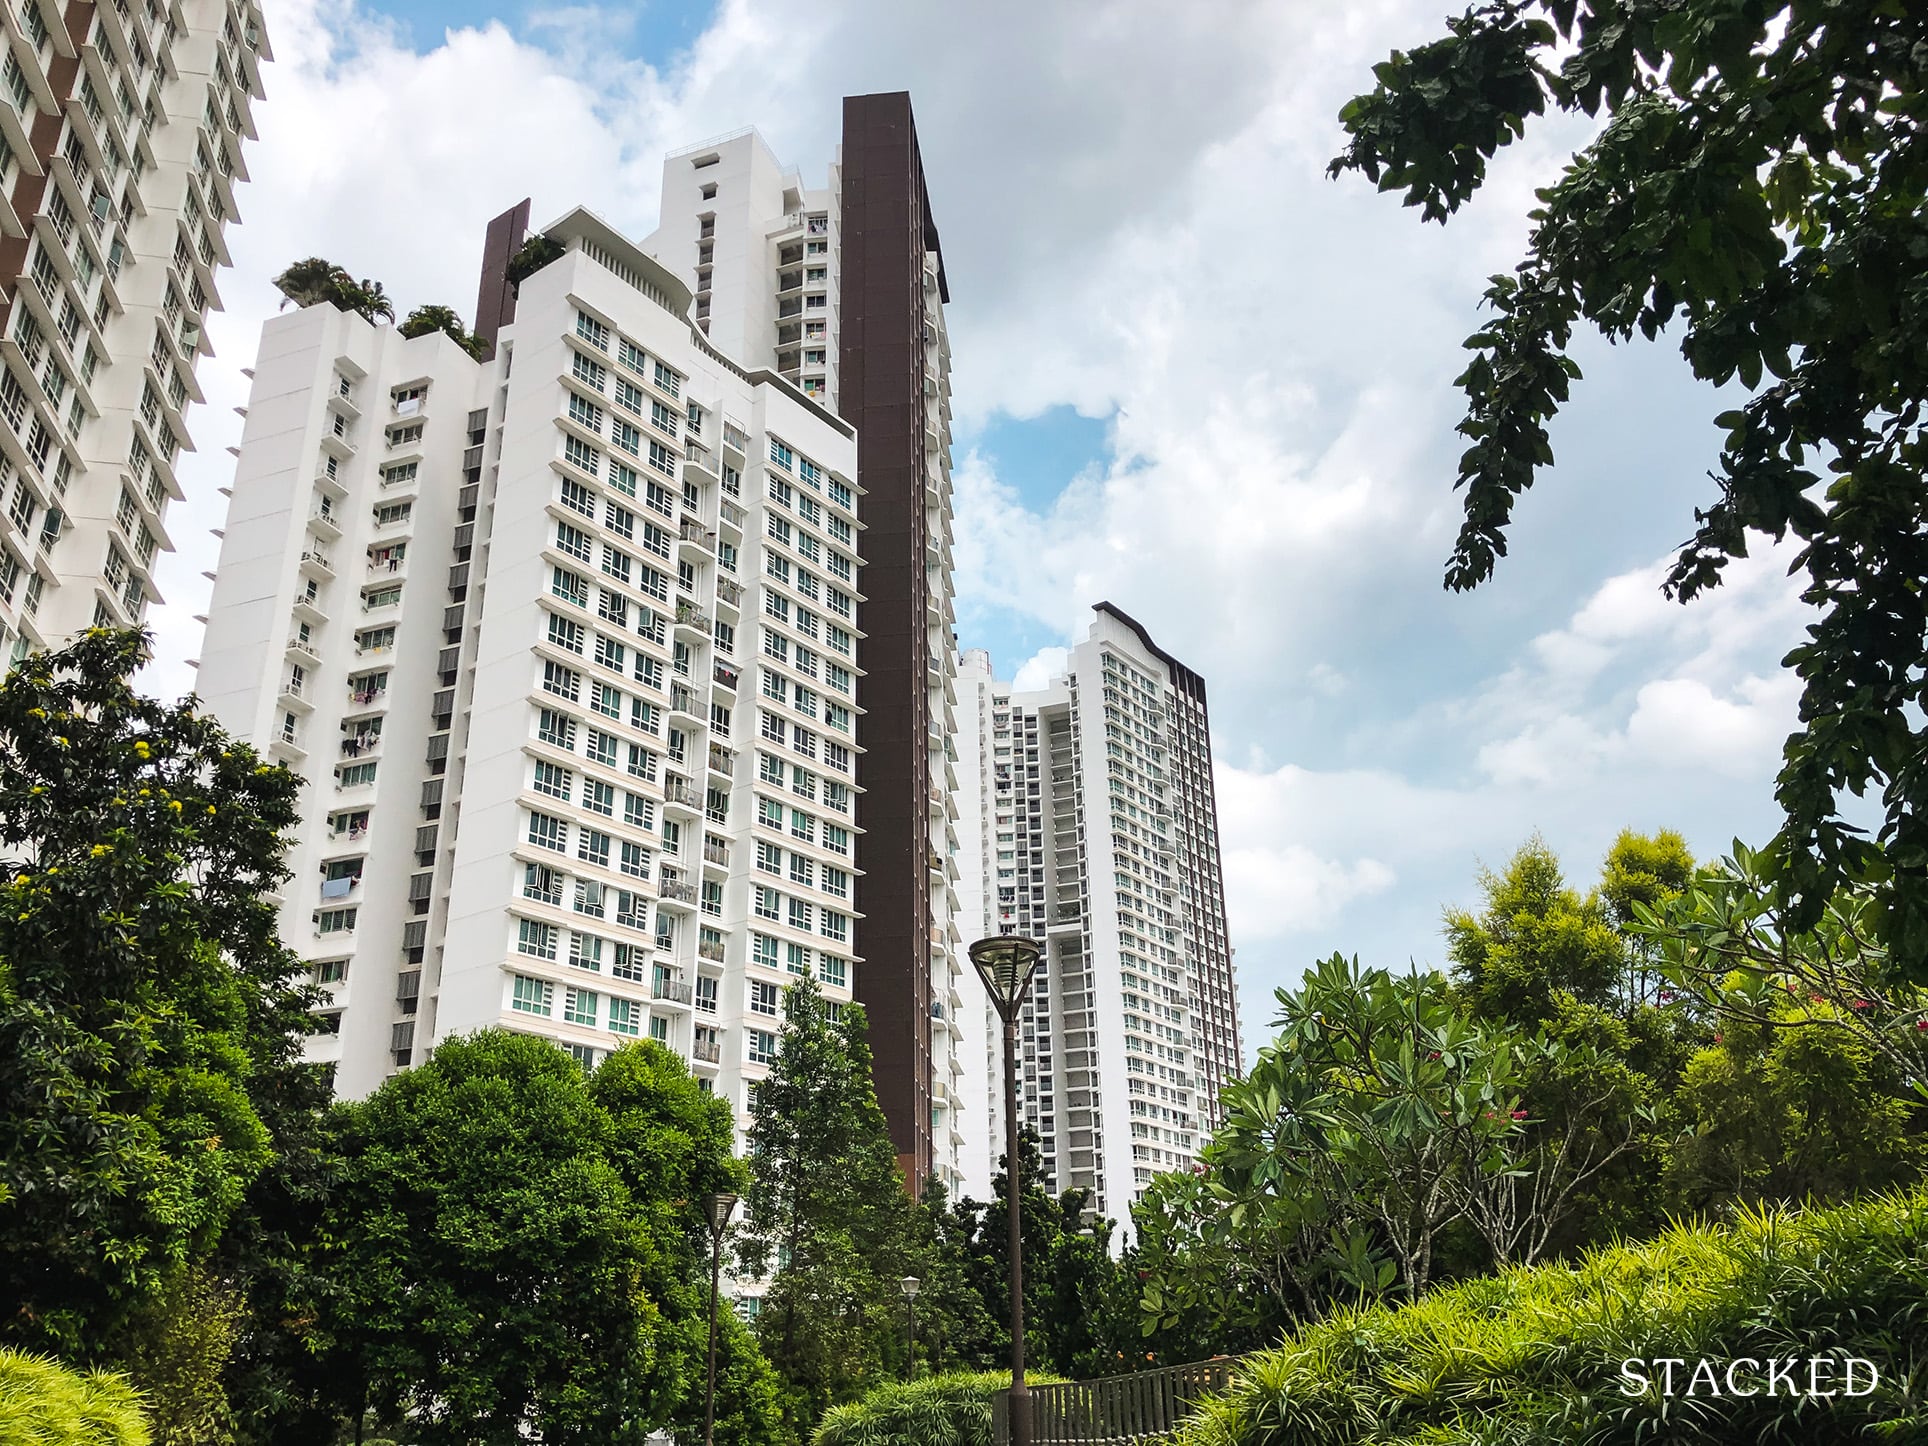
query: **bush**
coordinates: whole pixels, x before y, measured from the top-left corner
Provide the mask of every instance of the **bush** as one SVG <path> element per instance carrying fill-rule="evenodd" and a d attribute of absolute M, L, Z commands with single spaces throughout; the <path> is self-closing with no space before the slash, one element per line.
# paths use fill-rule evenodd
<path fill-rule="evenodd" d="M 992 1396 L 1010 1387 L 1010 1372 L 949 1373 L 908 1383 L 896 1383 L 876 1388 L 858 1401 L 827 1410 L 814 1436 L 814 1446 L 992 1446 Z M 1060 1381 L 1060 1377 L 1027 1373 L 1027 1385 L 1042 1385 Z"/>
<path fill-rule="evenodd" d="M 0 1349 L 0 1446 L 149 1446 L 151 1435 L 136 1392 L 120 1377 L 102 1372 L 78 1373 L 49 1358 Z"/>
<path fill-rule="evenodd" d="M 1928 1194 L 1871 1198 L 1830 1211 L 1745 1213 L 1731 1227 L 1677 1226 L 1650 1242 L 1591 1251 L 1576 1267 L 1544 1266 L 1466 1281 L 1405 1306 L 1347 1310 L 1295 1333 L 1280 1348 L 1251 1357 L 1224 1396 L 1208 1404 L 1179 1431 L 1174 1446 L 1483 1446 L 1556 1440 L 1598 1446 L 1668 1443 L 1923 1440 L 1928 1414 L 1905 1393 L 1928 1352 Z M 1685 1370 L 1673 1394 L 1622 1395 L 1621 1361 L 1631 1359 L 1729 1360 L 1864 1356 L 1880 1371 L 1877 1390 L 1855 1399 L 1682 1394 Z"/>

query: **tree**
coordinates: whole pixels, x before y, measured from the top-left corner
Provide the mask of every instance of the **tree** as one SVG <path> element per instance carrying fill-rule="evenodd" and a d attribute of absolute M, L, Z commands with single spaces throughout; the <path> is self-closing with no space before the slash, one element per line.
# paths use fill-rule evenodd
<path fill-rule="evenodd" d="M 322 257 L 310 257 L 290 265 L 272 282 L 283 294 L 282 308 L 291 302 L 302 308 L 331 300 L 336 288 L 345 283 L 352 283 L 352 277 L 343 269 Z"/>
<path fill-rule="evenodd" d="M 1694 873 L 1694 860 L 1680 834 L 1665 829 L 1650 837 L 1624 829 L 1617 837 L 1603 864 L 1599 895 L 1611 924 L 1620 937 L 1627 964 L 1622 990 L 1623 1001 L 1630 1011 L 1656 1002 L 1660 984 L 1652 943 L 1633 931 L 1638 908 L 1657 908 L 1686 889 Z"/>
<path fill-rule="evenodd" d="M 1801 0 L 1497 0 L 1449 22 L 1449 36 L 1376 66 L 1377 88 L 1340 112 L 1351 141 L 1330 172 L 1358 171 L 1442 223 L 1480 189 L 1489 159 L 1550 107 L 1605 118 L 1595 137 L 1540 196 L 1525 258 L 1485 292 L 1494 317 L 1471 338 L 1458 484 L 1465 489 L 1463 523 L 1445 580 L 1467 590 L 1492 575 L 1517 498 L 1552 459 L 1546 427 L 1580 373 L 1567 352 L 1574 326 L 1586 323 L 1616 342 L 1681 323 L 1681 350 L 1697 378 L 1721 385 L 1737 378 L 1753 395 L 1715 420 L 1727 432 L 1713 491 L 1665 586 L 1685 602 L 1714 587 L 1753 534 L 1798 538 L 1805 599 L 1820 615 L 1787 661 L 1804 683 L 1799 728 L 1789 739 L 1775 790 L 1785 824 L 1764 852 L 1763 867 L 1796 932 L 1815 928 L 1842 887 L 1866 884 L 1875 905 L 1869 916 L 1908 978 L 1928 977 L 1928 721 L 1928 604 L 1918 583 L 1928 572 L 1928 436 L 1922 431 L 1928 356 L 1914 341 L 1928 321 L 1928 10 L 1892 0 L 1842 6 Z M 1841 815 L 1841 796 L 1879 790 L 1885 817 L 1873 840 Z"/>
<path fill-rule="evenodd" d="M 296 782 L 187 705 L 163 705 L 135 694 L 128 681 L 147 651 L 144 634 L 93 629 L 60 653 L 28 655 L 0 685 L 0 1090 L 0 1297 L 10 1302 L 0 1335 L 87 1361 L 113 1359 L 183 1271 L 206 1263 L 276 1151 L 274 1090 L 296 1085 L 310 992 L 296 983 L 299 962 L 279 945 L 269 892 L 284 879 L 281 834 L 296 821 Z"/>
<path fill-rule="evenodd" d="M 415 308 L 397 328 L 402 337 L 410 339 L 439 332 L 446 334 L 468 354 L 480 361 L 486 350 L 486 345 L 482 339 L 472 335 L 467 331 L 458 314 L 450 307 L 439 305 L 426 305 Z"/>
<path fill-rule="evenodd" d="M 694 1363 L 690 1329 L 676 1329 L 673 1279 L 682 1230 L 665 1242 L 659 1227 L 665 1200 L 634 1195 L 611 1155 L 618 1128 L 574 1062 L 546 1039 L 491 1031 L 442 1041 L 427 1063 L 394 1078 L 364 1101 L 337 1106 L 334 1117 L 345 1174 L 326 1211 L 322 1233 L 333 1245 L 332 1293 L 315 1304 L 325 1324 L 317 1340 L 335 1374 L 336 1403 L 356 1415 L 365 1399 L 386 1422 L 404 1419 L 420 1446 L 478 1441 L 632 1442 L 669 1420 Z M 628 1098 L 627 1078 L 609 1091 Z M 641 1181 L 649 1166 L 627 1170 Z"/>
<path fill-rule="evenodd" d="M 393 306 L 380 282 L 368 279 L 356 280 L 344 269 L 321 257 L 311 257 L 287 267 L 273 282 L 284 295 L 283 307 L 291 301 L 303 308 L 325 302 L 345 311 L 354 311 L 372 324 L 378 317 L 393 321 Z"/>
<path fill-rule="evenodd" d="M 558 259 L 566 252 L 561 243 L 544 234 L 536 234 L 527 238 L 510 259 L 505 273 L 513 292 L 519 292 L 519 285 L 529 276 Z"/>
<path fill-rule="evenodd" d="M 862 1006 L 846 1005 L 834 1019 L 816 983 L 804 976 L 786 990 L 783 1033 L 769 1074 L 757 1087 L 749 1139 L 750 1182 L 738 1257 L 747 1273 L 771 1278 L 757 1320 L 758 1340 L 787 1385 L 786 1422 L 801 1437 L 829 1405 L 852 1399 L 902 1362 L 899 1280 L 911 1259 L 911 1205 L 873 1084 L 871 1058 Z"/>
<path fill-rule="evenodd" d="M 1478 916 L 1464 910 L 1448 909 L 1444 915 L 1449 957 L 1474 1015 L 1528 1025 L 1553 1019 L 1562 996 L 1593 1004 L 1606 1003 L 1623 977 L 1624 949 L 1597 897 L 1583 899 L 1565 885 L 1558 859 L 1537 833 L 1518 849 L 1500 875 L 1482 868 L 1479 880 L 1486 904 Z"/>

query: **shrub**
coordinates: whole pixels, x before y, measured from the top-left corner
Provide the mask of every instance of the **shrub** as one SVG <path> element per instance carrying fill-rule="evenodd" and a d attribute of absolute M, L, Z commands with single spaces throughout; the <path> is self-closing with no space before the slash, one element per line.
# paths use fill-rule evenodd
<path fill-rule="evenodd" d="M 1209 1403 L 1178 1432 L 1174 1446 L 1483 1446 L 1553 1440 L 1597 1446 L 1785 1441 L 1920 1440 L 1928 1416 L 1905 1392 L 1928 1353 L 1928 1194 L 1871 1198 L 1830 1211 L 1744 1213 L 1732 1226 L 1679 1225 L 1650 1242 L 1590 1251 L 1576 1267 L 1544 1266 L 1469 1280 L 1405 1306 L 1341 1311 L 1251 1359 L 1224 1396 Z M 1787 1395 L 1719 1396 L 1674 1394 L 1622 1395 L 1621 1362 L 1631 1357 L 1727 1360 L 1862 1356 L 1877 1366 L 1880 1384 L 1870 1395 L 1816 1400 Z"/>
<path fill-rule="evenodd" d="M 47 1357 L 0 1350 L 0 1446 L 149 1446 L 150 1432 L 136 1392 L 120 1377 L 102 1372 L 78 1373 Z"/>
<path fill-rule="evenodd" d="M 992 1446 L 992 1396 L 1010 1387 L 1010 1372 L 950 1373 L 907 1383 L 896 1383 L 876 1388 L 857 1401 L 826 1411 L 814 1436 L 814 1446 Z M 1027 1373 L 1027 1385 L 1056 1383 L 1060 1377 Z"/>

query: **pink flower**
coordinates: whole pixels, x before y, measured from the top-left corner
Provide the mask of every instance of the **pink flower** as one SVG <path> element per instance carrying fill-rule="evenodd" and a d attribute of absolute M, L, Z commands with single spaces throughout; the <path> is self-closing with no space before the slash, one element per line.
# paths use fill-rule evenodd
<path fill-rule="evenodd" d="M 1512 1118 L 1516 1121 L 1522 1121 L 1528 1118 L 1528 1112 L 1523 1109 L 1512 1111 Z"/>

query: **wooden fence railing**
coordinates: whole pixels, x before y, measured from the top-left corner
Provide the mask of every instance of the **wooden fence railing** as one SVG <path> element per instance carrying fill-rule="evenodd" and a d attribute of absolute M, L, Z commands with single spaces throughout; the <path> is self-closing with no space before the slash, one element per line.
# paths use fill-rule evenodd
<path fill-rule="evenodd" d="M 1225 1389 L 1243 1357 L 1221 1357 L 1206 1361 L 1094 1380 L 1029 1388 L 1033 1446 L 1130 1446 L 1167 1437 L 1203 1397 Z M 992 1398 L 994 1439 L 998 1446 L 1010 1446 L 1009 1392 L 999 1392 Z"/>

